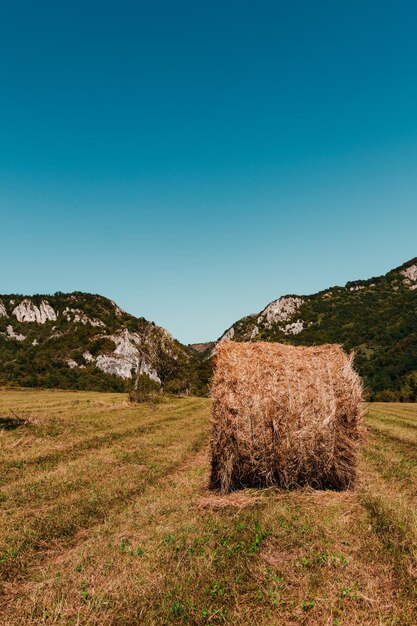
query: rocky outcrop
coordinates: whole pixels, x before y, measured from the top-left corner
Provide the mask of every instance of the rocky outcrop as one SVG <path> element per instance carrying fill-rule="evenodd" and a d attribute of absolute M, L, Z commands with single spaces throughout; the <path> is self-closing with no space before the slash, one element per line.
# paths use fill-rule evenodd
<path fill-rule="evenodd" d="M 30 299 L 26 298 L 12 310 L 12 314 L 16 317 L 19 322 L 34 322 L 42 324 L 46 323 L 48 321 L 57 321 L 57 314 L 46 300 L 42 300 L 39 306 L 35 305 Z"/>
<path fill-rule="evenodd" d="M 26 339 L 26 338 L 23 334 L 15 333 L 13 329 L 12 325 L 8 325 L 6 329 L 6 332 L 9 338 L 14 339 L 18 341 L 22 341 Z"/>
<path fill-rule="evenodd" d="M 3 302 L 0 299 L 0 317 L 8 317 L 7 311 Z"/>
<path fill-rule="evenodd" d="M 113 300 L 110 300 L 111 304 L 114 306 L 115 312 L 116 317 L 123 317 L 126 313 L 123 309 L 116 304 Z"/>
<path fill-rule="evenodd" d="M 132 378 L 132 370 L 135 364 L 128 359 L 123 357 L 119 357 L 114 355 L 99 355 L 95 362 L 96 367 L 97 367 L 104 372 L 118 376 L 122 378 L 127 379 Z"/>
<path fill-rule="evenodd" d="M 100 320 L 93 318 L 88 317 L 82 310 L 67 307 L 63 310 L 62 314 L 68 322 L 79 323 L 85 325 L 89 324 L 94 327 L 105 327 L 104 323 Z"/>
<path fill-rule="evenodd" d="M 155 369 L 149 364 L 145 362 L 142 362 L 140 373 L 147 376 L 151 379 L 160 384 L 161 384 L 161 381 Z"/>
<path fill-rule="evenodd" d="M 291 334 L 295 335 L 301 333 L 304 327 L 304 322 L 301 320 L 296 320 L 298 321 L 285 325 L 285 327 L 281 330 L 287 335 Z"/>
<path fill-rule="evenodd" d="M 221 336 L 216 345 L 218 345 L 228 340 L 238 340 L 251 341 L 256 339 L 260 332 L 260 329 L 269 329 L 280 322 L 288 322 L 288 324 L 279 327 L 284 334 L 297 334 L 301 332 L 304 326 L 301 320 L 291 322 L 291 320 L 305 301 L 303 298 L 295 296 L 283 296 L 274 301 L 264 308 L 259 315 L 253 314 L 244 318 L 231 327 Z"/>
<path fill-rule="evenodd" d="M 417 264 L 413 264 L 408 267 L 401 272 L 401 273 L 404 277 L 404 281 L 403 282 L 411 289 L 416 289 L 417 287 Z"/>
<path fill-rule="evenodd" d="M 235 330 L 233 326 L 226 331 L 225 332 L 218 341 L 218 345 L 219 344 L 225 341 L 232 340 L 235 334 Z"/>
<path fill-rule="evenodd" d="M 140 373 L 146 375 L 156 382 L 161 383 L 160 379 L 154 365 L 148 359 L 141 357 L 142 337 L 137 333 L 132 333 L 126 329 L 109 337 L 116 345 L 114 352 L 109 354 L 102 354 L 95 358 L 89 353 L 84 353 L 85 360 L 89 362 L 94 362 L 95 366 L 108 374 L 112 374 L 127 379 L 131 379 L 136 374 L 139 362 L 141 361 L 141 369 Z"/>
<path fill-rule="evenodd" d="M 262 311 L 257 320 L 258 324 L 262 324 L 268 328 L 279 322 L 288 321 L 298 310 L 304 302 L 303 298 L 290 296 L 285 296 L 279 298 L 271 303 Z"/>

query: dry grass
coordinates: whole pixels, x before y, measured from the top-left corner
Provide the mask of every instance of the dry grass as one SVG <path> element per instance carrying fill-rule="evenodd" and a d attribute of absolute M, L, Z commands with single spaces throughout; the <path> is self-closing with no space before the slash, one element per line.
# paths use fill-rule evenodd
<path fill-rule="evenodd" d="M 211 442 L 211 487 L 225 493 L 246 486 L 266 487 L 273 485 L 285 488 L 308 485 L 317 488 L 347 489 L 354 485 L 356 478 L 356 466 L 358 447 L 363 434 L 362 389 L 360 380 L 352 366 L 352 359 L 337 345 L 325 345 L 313 347 L 297 347 L 269 342 L 241 343 L 227 341 L 216 348 L 216 366 L 212 384 L 213 410 L 213 426 Z"/>
<path fill-rule="evenodd" d="M 216 496 L 207 490 L 210 401 L 191 398 L 170 401 L 154 407 L 130 407 L 121 394 L 4 391 L 0 397 L 0 416 L 9 417 L 11 408 L 28 423 L 11 430 L 0 429 L 0 565 L 2 577 L 0 596 L 0 622 L 2 626 L 53 624 L 87 626 L 188 624 L 285 625 L 404 626 L 417 624 L 416 593 L 417 406 L 408 405 L 371 405 L 367 419 L 370 435 L 359 465 L 359 482 L 355 491 L 289 491 L 247 489 L 227 496 Z"/>

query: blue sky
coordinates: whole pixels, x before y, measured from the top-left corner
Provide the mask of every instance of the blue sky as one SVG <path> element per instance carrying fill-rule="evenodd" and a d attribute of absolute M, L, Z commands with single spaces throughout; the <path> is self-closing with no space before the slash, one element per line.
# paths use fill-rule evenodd
<path fill-rule="evenodd" d="M 39 2 L 3 0 L 0 11 L 0 292 L 29 293 L 81 290 L 105 294 L 130 312 L 154 320 L 185 342 L 214 339 L 239 317 L 260 310 L 270 301 L 286 293 L 306 294 L 349 280 L 381 274 L 417 255 L 417 6 L 416 2 L 276 0 L 272 1 L 107 1 Z"/>

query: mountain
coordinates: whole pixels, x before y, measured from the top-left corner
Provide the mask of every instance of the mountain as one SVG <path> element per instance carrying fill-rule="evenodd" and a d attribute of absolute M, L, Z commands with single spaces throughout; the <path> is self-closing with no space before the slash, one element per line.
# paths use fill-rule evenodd
<path fill-rule="evenodd" d="M 58 292 L 52 295 L 0 295 L 0 385 L 12 385 L 124 391 L 132 388 L 138 366 L 142 374 L 170 391 L 206 394 L 212 366 L 213 343 L 182 345 L 165 330 L 151 322 L 126 313 L 112 301 L 99 295 L 77 292 L 67 294 Z M 231 326 L 219 340 L 253 341 L 264 340 L 303 345 L 341 343 L 348 351 L 355 350 L 355 365 L 362 377 L 370 399 L 417 401 L 417 257 L 382 276 L 349 282 L 343 287 L 336 286 L 312 295 L 287 295 L 274 300 L 258 313 L 243 318 Z"/>
<path fill-rule="evenodd" d="M 53 295 L 22 296 L 13 294 L 0 296 L 0 384 L 104 390 L 126 390 L 132 387 L 139 362 L 141 374 L 168 388 L 181 391 L 202 391 L 196 378 L 196 358 L 192 351 L 175 340 L 166 330 L 142 318 L 137 318 L 125 312 L 112 301 L 99 295 L 77 292 L 67 294 L 58 292 Z"/>
<path fill-rule="evenodd" d="M 188 348 L 200 359 L 205 359 L 211 352 L 215 346 L 217 342 L 204 342 L 202 343 L 198 343 L 188 344 Z"/>
<path fill-rule="evenodd" d="M 315 345 L 329 342 L 342 344 L 348 351 L 355 350 L 355 365 L 363 379 L 365 388 L 372 399 L 389 400 L 417 400 L 417 257 L 382 276 L 348 282 L 344 287 L 336 286 L 312 295 L 287 295 L 274 300 L 258 313 L 242 318 L 231 326 L 218 341 L 230 339 L 237 341 L 274 341 L 299 345 Z"/>

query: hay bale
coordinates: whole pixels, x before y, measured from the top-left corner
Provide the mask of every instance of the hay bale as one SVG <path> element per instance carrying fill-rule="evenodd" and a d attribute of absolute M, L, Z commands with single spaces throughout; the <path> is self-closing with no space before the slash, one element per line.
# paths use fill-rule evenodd
<path fill-rule="evenodd" d="M 348 356 L 340 346 L 330 344 L 314 347 L 299 347 L 267 342 L 241 343 L 227 341 L 217 347 L 216 366 L 211 389 L 213 401 L 213 425 L 211 443 L 211 487 L 225 493 L 246 486 L 293 488 L 308 485 L 314 488 L 331 488 L 339 490 L 350 488 L 355 484 L 358 445 L 363 433 L 362 388 L 360 380 L 352 366 L 353 355 Z"/>

